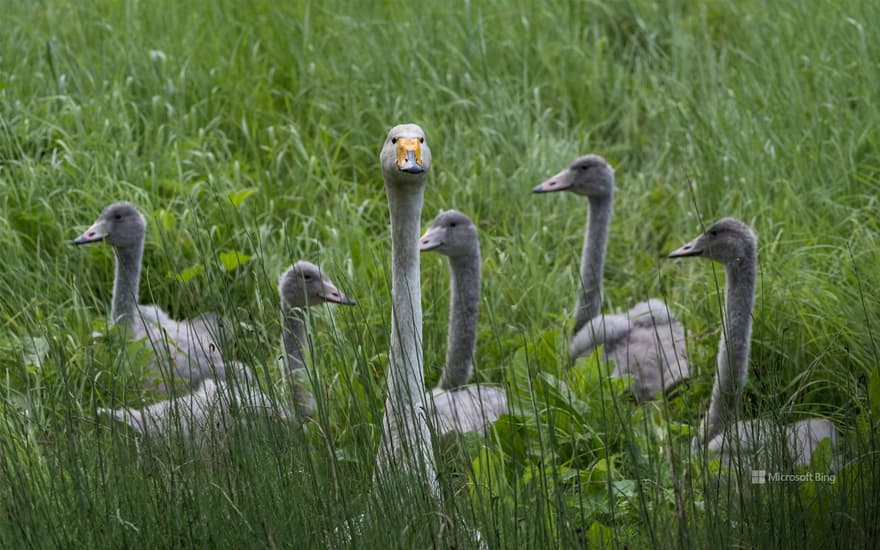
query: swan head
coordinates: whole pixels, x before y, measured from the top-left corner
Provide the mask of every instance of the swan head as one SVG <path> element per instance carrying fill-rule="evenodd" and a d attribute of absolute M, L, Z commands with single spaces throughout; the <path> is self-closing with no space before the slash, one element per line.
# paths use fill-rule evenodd
<path fill-rule="evenodd" d="M 479 241 L 476 227 L 466 215 L 456 209 L 438 213 L 431 225 L 420 239 L 419 246 L 421 252 L 435 251 L 450 257 L 474 255 L 479 249 Z"/>
<path fill-rule="evenodd" d="M 562 191 L 567 191 L 589 197 L 603 197 L 612 196 L 614 189 L 614 170 L 604 158 L 598 155 L 591 154 L 577 158 L 566 168 L 534 188 L 533 193 L 544 193 Z"/>
<path fill-rule="evenodd" d="M 677 258 L 695 256 L 700 256 L 715 260 L 726 265 L 754 258 L 757 245 L 757 237 L 750 227 L 744 223 L 734 218 L 724 218 L 715 222 L 700 235 L 668 255 L 669 258 Z"/>
<path fill-rule="evenodd" d="M 307 307 L 327 302 L 345 305 L 355 305 L 354 301 L 341 292 L 331 280 L 322 272 L 318 266 L 306 261 L 299 261 L 291 266 L 280 278 L 279 291 L 282 302 L 291 307 Z"/>
<path fill-rule="evenodd" d="M 431 163 L 431 152 L 429 148 L 422 128 L 415 124 L 402 124 L 394 127 L 390 130 L 383 145 L 380 155 L 380 162 L 386 182 L 405 183 L 421 183 L 430 169 Z"/>
<path fill-rule="evenodd" d="M 112 246 L 122 248 L 137 245 L 143 241 L 146 230 L 146 221 L 139 211 L 131 204 L 124 202 L 117 202 L 106 207 L 96 221 L 78 237 L 71 242 L 75 244 L 87 244 L 101 241 L 105 241 Z"/>

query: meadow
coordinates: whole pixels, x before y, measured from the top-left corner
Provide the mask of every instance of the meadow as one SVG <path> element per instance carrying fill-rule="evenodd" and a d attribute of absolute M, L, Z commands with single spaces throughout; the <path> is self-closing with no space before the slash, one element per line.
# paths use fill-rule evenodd
<path fill-rule="evenodd" d="M 291 2 L 55 1 L 2 3 L 0 27 L 0 398 L 0 547 L 404 547 L 872 547 L 880 538 L 880 307 L 880 3 L 868 0 L 756 2 L 612 1 Z M 378 154 L 389 127 L 411 121 L 425 128 L 434 156 L 421 226 L 442 209 L 461 209 L 478 224 L 483 252 L 483 289 L 475 378 L 505 385 L 519 406 L 484 438 L 473 434 L 439 446 L 441 499 L 401 479 L 373 485 L 390 333 L 390 230 Z M 135 203 L 149 220 L 140 302 L 158 304 L 177 319 L 214 311 L 229 319 L 235 335 L 222 352 L 254 367 L 267 387 L 279 379 L 280 321 L 276 282 L 283 269 L 300 258 L 320 264 L 358 307 L 314 310 L 310 321 L 318 413 L 307 429 L 274 420 L 240 427 L 209 452 L 195 452 L 181 441 L 142 438 L 96 414 L 97 408 L 155 401 L 161 397 L 143 389 L 144 364 L 133 347 L 92 333 L 106 333 L 115 256 L 109 246 L 74 248 L 68 243 L 117 199 Z M 827 470 L 827 451 L 797 481 L 762 484 L 690 453 L 690 440 L 710 393 L 720 330 L 724 269 L 707 261 L 670 262 L 662 258 L 724 215 L 742 219 L 759 235 L 759 278 L 744 417 L 792 421 L 811 415 L 832 419 L 842 432 L 843 466 L 833 481 L 808 475 Z M 688 329 L 688 354 L 700 374 L 664 400 L 637 406 L 594 358 L 569 366 L 567 353 L 587 204 L 575 196 L 532 196 L 532 187 L 587 151 L 604 155 L 616 168 L 617 188 L 605 276 L 604 311 L 622 311 L 648 296 L 663 297 Z M 449 285 L 445 258 L 422 257 L 426 381 L 434 385 L 444 361 Z"/>

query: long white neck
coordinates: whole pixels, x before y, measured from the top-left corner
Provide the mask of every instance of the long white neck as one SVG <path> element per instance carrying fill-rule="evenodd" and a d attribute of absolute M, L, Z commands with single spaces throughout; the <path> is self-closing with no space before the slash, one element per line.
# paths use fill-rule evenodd
<path fill-rule="evenodd" d="M 602 285 L 607 243 L 613 205 L 613 193 L 605 197 L 590 197 L 589 204 L 588 221 L 581 258 L 580 275 L 580 288 L 575 315 L 575 325 L 574 334 L 578 333 L 583 326 L 600 313 L 602 301 Z"/>
<path fill-rule="evenodd" d="M 752 251 L 744 257 L 739 258 L 726 266 L 726 287 L 725 310 L 717 360 L 717 368 L 710 406 L 706 420 L 706 436 L 707 440 L 722 432 L 726 427 L 736 420 L 748 373 L 751 333 L 757 262 L 755 252 Z"/>
<path fill-rule="evenodd" d="M 466 385 L 472 376 L 480 298 L 481 264 L 479 247 L 475 253 L 467 256 L 454 256 L 449 258 L 451 281 L 449 319 L 445 368 L 437 387 L 446 390 Z"/>
<path fill-rule="evenodd" d="M 144 244 L 144 240 L 142 239 L 135 245 L 123 248 L 114 248 L 116 260 L 111 313 L 112 323 L 131 328 L 136 315 L 136 309 L 139 298 L 139 284 Z"/>
<path fill-rule="evenodd" d="M 304 354 L 308 343 L 306 335 L 303 309 L 282 305 L 282 338 L 285 355 L 285 365 L 287 370 L 288 378 L 297 411 L 303 417 L 310 417 L 314 414 L 315 400 L 308 388 L 308 374 L 305 367 Z"/>
<path fill-rule="evenodd" d="M 423 202 L 424 184 L 394 185 L 386 181 L 386 189 L 390 210 L 392 234 L 392 289 L 391 352 L 383 438 L 378 457 L 379 469 L 383 470 L 396 463 L 401 463 L 406 469 L 414 465 L 433 489 L 436 483 L 430 435 L 427 422 L 424 383 L 422 343 L 422 319 L 418 240 L 420 236 L 420 219 Z"/>

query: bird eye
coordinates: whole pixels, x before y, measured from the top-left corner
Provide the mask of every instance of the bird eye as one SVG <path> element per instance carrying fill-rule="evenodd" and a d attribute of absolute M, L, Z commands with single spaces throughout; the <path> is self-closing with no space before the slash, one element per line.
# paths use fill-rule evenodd
<path fill-rule="evenodd" d="M 453 228 L 457 226 L 456 222 L 450 222 L 449 225 L 449 227 L 453 227 Z"/>
<path fill-rule="evenodd" d="M 308 280 L 307 281 L 312 279 L 312 276 L 308 274 L 305 274 L 304 276 L 304 280 Z"/>
<path fill-rule="evenodd" d="M 591 166 L 589 165 L 581 165 L 580 168 L 583 172 L 584 171 L 588 170 Z"/>
<path fill-rule="evenodd" d="M 714 230 L 710 230 L 709 233 L 712 236 L 717 236 L 719 232 L 718 230 L 712 229 Z"/>
<path fill-rule="evenodd" d="M 115 220 L 120 220 L 122 219 L 122 215 L 120 214 L 116 214 L 114 217 Z"/>
<path fill-rule="evenodd" d="M 420 143 L 423 144 L 424 142 L 424 137 L 421 137 L 420 139 Z"/>
<path fill-rule="evenodd" d="M 392 144 L 396 144 L 397 142 L 397 138 L 395 137 L 394 136 L 391 140 Z"/>

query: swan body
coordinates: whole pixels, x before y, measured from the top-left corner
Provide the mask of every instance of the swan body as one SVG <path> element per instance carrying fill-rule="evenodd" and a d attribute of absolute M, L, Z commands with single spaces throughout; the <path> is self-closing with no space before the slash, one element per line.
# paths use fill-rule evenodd
<path fill-rule="evenodd" d="M 315 407 L 314 399 L 308 388 L 308 374 L 306 370 L 304 357 L 308 344 L 305 327 L 305 308 L 322 303 L 331 303 L 354 306 L 355 302 L 342 293 L 330 279 L 314 264 L 300 260 L 283 273 L 279 281 L 279 294 L 281 302 L 282 322 L 282 340 L 285 353 L 286 372 L 289 376 L 289 383 L 298 414 L 303 418 L 311 417 L 314 413 Z"/>
<path fill-rule="evenodd" d="M 778 441 L 784 441 L 784 456 L 798 466 L 809 466 L 813 455 L 821 442 L 826 439 L 831 440 L 832 456 L 831 468 L 835 471 L 839 469 L 839 461 L 837 455 L 839 434 L 836 427 L 831 421 L 821 418 L 812 418 L 781 426 L 769 420 L 755 420 L 737 421 L 722 432 L 714 436 L 706 445 L 709 455 L 717 457 L 727 466 L 751 466 L 772 463 L 773 457 L 782 455 Z M 694 440 L 694 447 L 699 451 L 700 440 Z"/>
<path fill-rule="evenodd" d="M 155 403 L 140 409 L 126 407 L 118 409 L 98 408 L 98 414 L 108 416 L 126 424 L 139 433 L 154 436 L 162 436 L 172 433 L 179 433 L 186 441 L 204 445 L 211 441 L 212 435 L 222 434 L 240 418 L 246 420 L 263 414 L 283 419 L 289 418 L 291 414 L 283 404 L 259 390 L 252 378 L 248 368 L 238 363 L 229 362 L 230 371 L 236 371 L 236 382 L 207 378 L 191 393 Z"/>
<path fill-rule="evenodd" d="M 231 361 L 226 364 L 233 375 L 230 379 L 206 379 L 193 393 L 155 403 L 144 408 L 98 409 L 99 414 L 105 414 L 127 424 L 138 432 L 161 435 L 177 428 L 185 438 L 200 440 L 208 439 L 212 431 L 223 431 L 235 420 L 230 411 L 237 410 L 244 417 L 261 412 L 282 419 L 292 418 L 293 414 L 284 404 L 271 398 L 257 387 L 250 368 L 238 362 Z M 308 344 L 305 329 L 303 309 L 323 303 L 353 305 L 354 301 L 341 292 L 325 274 L 314 264 L 300 260 L 283 273 L 279 282 L 282 317 L 282 337 L 288 371 L 292 379 L 294 404 L 300 418 L 311 416 L 315 407 L 311 393 L 305 385 L 309 381 L 305 371 L 304 350 Z M 215 347 L 211 345 L 208 350 L 211 361 L 220 361 Z"/>
<path fill-rule="evenodd" d="M 781 431 L 785 436 L 786 454 L 798 465 L 808 465 L 817 445 L 824 439 L 829 438 L 836 453 L 838 434 L 835 425 L 826 419 L 814 418 L 783 426 L 764 420 L 738 421 L 741 399 L 747 379 L 757 267 L 757 237 L 747 225 L 733 218 L 723 218 L 713 224 L 701 235 L 669 254 L 669 258 L 704 257 L 717 261 L 725 265 L 726 277 L 725 303 L 716 372 L 709 409 L 700 427 L 700 435 L 693 441 L 696 449 L 705 441 L 707 450 L 727 463 L 732 463 L 742 457 L 766 463 L 767 453 Z"/>
<path fill-rule="evenodd" d="M 427 401 L 424 389 L 424 367 L 422 347 L 422 319 L 418 240 L 420 235 L 420 222 L 426 178 L 431 166 L 431 152 L 422 129 L 413 123 L 394 126 L 386 137 L 379 157 L 391 219 L 392 247 L 392 300 L 390 361 L 387 378 L 387 393 L 383 423 L 383 433 L 377 458 L 378 472 L 382 473 L 399 465 L 406 471 L 416 474 L 430 485 L 434 493 L 438 492 L 430 432 L 426 416 Z"/>
<path fill-rule="evenodd" d="M 73 244 L 81 245 L 104 241 L 113 247 L 116 258 L 111 314 L 111 322 L 129 329 L 132 339 L 146 339 L 154 353 L 153 368 L 163 380 L 159 385 L 166 389 L 171 381 L 166 377 L 180 378 L 194 388 L 207 378 L 216 377 L 221 379 L 225 377 L 224 363 L 210 356 L 209 348 L 219 335 L 220 327 L 215 315 L 204 315 L 188 321 L 174 321 L 157 305 L 138 305 L 140 276 L 146 230 L 146 221 L 139 211 L 129 203 L 119 202 L 107 206 L 92 226 L 74 240 Z"/>
<path fill-rule="evenodd" d="M 604 158 L 597 155 L 586 155 L 575 160 L 566 168 L 533 189 L 534 194 L 565 191 L 588 197 L 589 214 L 580 267 L 580 289 L 575 314 L 575 328 L 570 347 L 571 358 L 588 356 L 601 345 L 603 349 L 603 359 L 614 361 L 612 376 L 632 375 L 634 381 L 631 390 L 640 401 L 654 399 L 673 386 L 690 377 L 690 371 L 685 352 L 684 330 L 663 301 L 654 299 L 639 303 L 625 314 L 601 315 L 603 272 L 615 190 L 614 171 Z"/>
<path fill-rule="evenodd" d="M 453 431 L 464 432 L 485 432 L 491 424 L 507 411 L 507 395 L 501 388 L 468 384 L 472 376 L 480 298 L 481 262 L 479 243 L 476 226 L 464 213 L 454 210 L 439 213 L 418 243 L 421 252 L 436 252 L 447 256 L 451 275 L 449 318 L 446 359 L 443 373 L 437 387 L 430 393 L 429 406 L 439 434 L 445 434 Z"/>
<path fill-rule="evenodd" d="M 506 393 L 501 388 L 477 384 L 471 384 L 455 389 L 445 390 L 438 387 L 432 390 L 429 395 L 428 409 L 437 434 L 443 436 L 453 433 L 465 433 L 469 432 L 486 433 L 491 425 L 502 415 L 508 412 Z"/>

